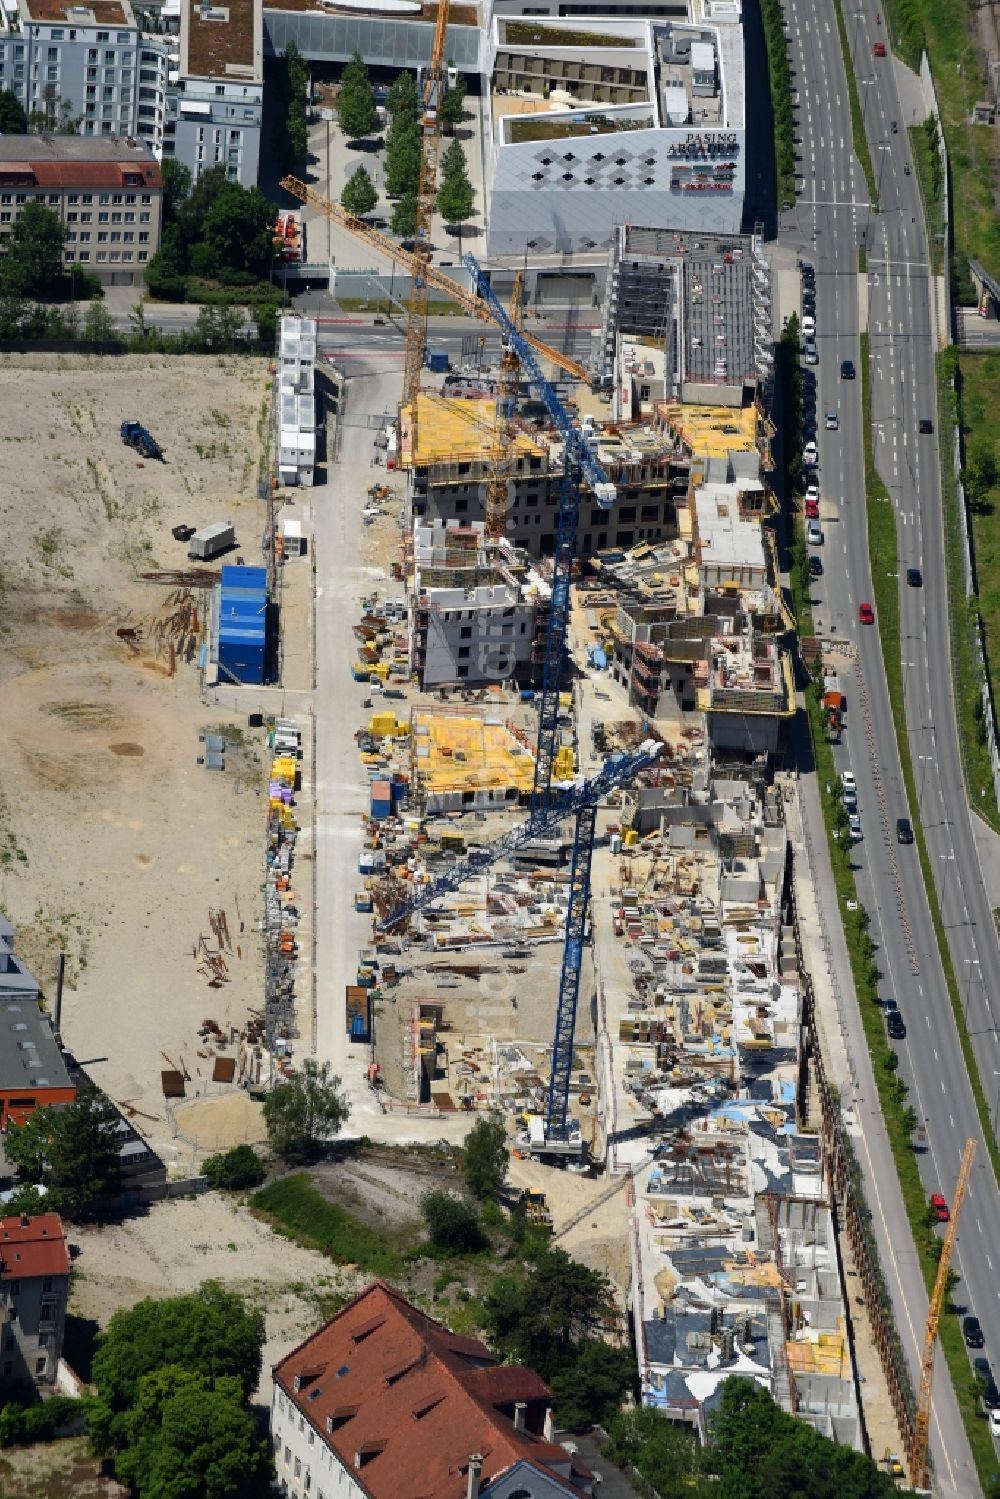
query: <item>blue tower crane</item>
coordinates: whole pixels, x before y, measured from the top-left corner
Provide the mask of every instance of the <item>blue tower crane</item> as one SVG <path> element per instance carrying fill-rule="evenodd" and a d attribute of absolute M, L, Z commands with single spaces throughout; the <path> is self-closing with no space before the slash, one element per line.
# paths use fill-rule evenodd
<path fill-rule="evenodd" d="M 589 435 L 574 424 L 550 382 L 545 378 L 532 347 L 511 320 L 474 256 L 467 254 L 463 261 L 509 348 L 515 352 L 524 375 L 540 397 L 564 442 L 563 466 L 539 710 L 539 726 L 530 816 L 523 828 L 469 858 L 433 884 L 421 896 L 395 909 L 381 926 L 393 926 L 470 874 L 480 871 L 571 813 L 575 818 L 567 911 L 545 1129 L 546 1152 L 565 1155 L 572 1149 L 568 1110 L 574 1035 L 586 931 L 597 806 L 605 792 L 625 782 L 654 760 L 659 747 L 646 745 L 638 753 L 607 764 L 599 776 L 568 791 L 551 783 L 558 742 L 559 701 L 569 619 L 571 582 L 584 476 L 601 508 L 611 508 L 617 493 L 590 443 Z"/>

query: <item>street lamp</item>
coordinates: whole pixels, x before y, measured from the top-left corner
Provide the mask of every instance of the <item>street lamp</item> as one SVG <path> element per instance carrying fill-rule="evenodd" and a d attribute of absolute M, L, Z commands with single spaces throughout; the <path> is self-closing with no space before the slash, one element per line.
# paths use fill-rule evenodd
<path fill-rule="evenodd" d="M 969 1002 L 971 982 L 971 972 L 973 965 L 981 969 L 980 960 L 976 959 L 965 958 L 963 961 L 966 967 L 966 985 L 965 1002 L 963 1010 L 963 1024 L 967 1024 L 967 1018 Z M 981 972 L 980 970 L 980 983 L 981 981 Z"/>
<path fill-rule="evenodd" d="M 945 905 L 950 862 L 954 861 L 955 856 L 952 852 L 948 854 L 940 854 L 939 856 L 945 863 L 944 883 L 942 888 L 941 903 L 942 919 L 945 915 L 944 909 Z"/>

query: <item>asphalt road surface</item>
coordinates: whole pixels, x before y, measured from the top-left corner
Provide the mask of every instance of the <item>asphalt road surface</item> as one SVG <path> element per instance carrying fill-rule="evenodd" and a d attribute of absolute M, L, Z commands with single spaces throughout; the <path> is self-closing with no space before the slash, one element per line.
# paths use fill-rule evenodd
<path fill-rule="evenodd" d="M 993 1261 L 1000 1256 L 1000 1200 L 985 1150 L 933 932 L 915 848 L 895 843 L 895 818 L 910 815 L 901 778 L 877 628 L 858 624 L 859 605 L 873 599 L 866 530 L 860 382 L 840 379 L 841 360 L 860 362 L 857 248 L 866 239 L 876 461 L 896 508 L 900 571 L 920 565 L 925 585 L 911 589 L 900 576 L 907 718 L 923 823 L 963 995 L 968 970 L 969 1018 L 987 1087 L 993 1080 L 997 1037 L 987 1000 L 1000 958 L 972 835 L 959 761 L 952 701 L 936 435 L 918 435 L 919 417 L 936 417 L 931 286 L 917 185 L 889 58 L 875 59 L 872 42 L 886 39 L 873 4 L 845 11 L 883 212 L 868 216 L 863 174 L 853 160 L 849 106 L 834 16 L 817 0 L 787 0 L 798 94 L 800 194 L 794 211 L 783 216 L 782 234 L 816 265 L 818 376 L 816 399 L 824 574 L 812 591 L 820 629 L 855 641 L 867 689 L 868 723 L 859 700 L 849 700 L 845 744 L 836 754 L 837 770 L 854 769 L 865 835 L 854 851 L 860 897 L 871 915 L 883 996 L 897 999 L 908 1033 L 898 1046 L 901 1072 L 927 1134 L 928 1150 L 918 1158 L 925 1189 L 952 1194 L 965 1138 L 981 1141 L 953 1265 L 962 1279 L 955 1299 L 980 1315 L 989 1353 L 1000 1360 L 1000 1286 Z M 938 1488 L 973 1493 L 943 1358 L 936 1366 L 933 1450 Z M 891 1223 L 887 1279 L 898 1305 L 900 1331 L 920 1322 L 921 1290 L 902 1271 L 900 1245 L 911 1243 L 906 1223 Z M 918 1339 L 903 1335 L 915 1385 L 919 1378 Z M 838 412 L 839 431 L 825 431 L 826 411 Z"/>

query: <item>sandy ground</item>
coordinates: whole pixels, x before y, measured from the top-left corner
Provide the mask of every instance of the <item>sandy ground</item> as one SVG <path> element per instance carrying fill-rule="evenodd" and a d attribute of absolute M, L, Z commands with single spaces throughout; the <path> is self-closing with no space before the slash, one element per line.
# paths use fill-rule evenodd
<path fill-rule="evenodd" d="M 298 1247 L 252 1217 L 248 1211 L 220 1194 L 210 1193 L 194 1199 L 179 1199 L 153 1205 L 147 1214 L 111 1227 L 74 1230 L 72 1237 L 82 1252 L 75 1261 L 69 1312 L 105 1326 L 114 1312 L 146 1298 L 168 1296 L 193 1290 L 211 1278 L 244 1295 L 249 1303 L 265 1312 L 266 1332 L 262 1375 L 256 1399 L 269 1405 L 272 1366 L 328 1317 L 333 1296 L 353 1296 L 370 1277 L 333 1265 L 323 1254 Z"/>
<path fill-rule="evenodd" d="M 0 503 L 5 537 L 0 615 L 5 642 L 0 674 L 9 710 L 0 718 L 0 902 L 18 930 L 18 948 L 50 995 L 59 948 L 68 954 L 62 1030 L 68 1046 L 112 1097 L 138 1110 L 135 1121 L 173 1164 L 172 1134 L 159 1087 L 165 1054 L 190 1071 L 189 1093 L 210 1090 L 211 1058 L 196 1033 L 204 1018 L 214 1019 L 227 1032 L 261 1004 L 260 900 L 264 827 L 263 740 L 232 714 L 202 701 L 196 663 L 179 662 L 170 676 L 169 647 L 155 644 L 157 625 L 203 594 L 180 600 L 175 587 L 140 580 L 140 571 L 187 567 L 186 546 L 170 537 L 172 524 L 233 520 L 246 562 L 260 563 L 264 510 L 256 498 L 257 467 L 270 387 L 265 363 L 256 360 L 8 356 L 0 360 L 0 459 L 7 473 Z M 192 955 L 202 933 L 212 942 L 209 909 L 226 911 L 233 951 L 226 956 L 232 981 L 212 991 Z M 132 415 L 144 419 L 165 450 L 167 463 L 144 463 L 119 440 L 119 422 Z M 217 728 L 242 738 L 221 776 L 196 765 L 200 733 Z M 138 643 L 122 642 L 118 628 L 138 630 Z"/>

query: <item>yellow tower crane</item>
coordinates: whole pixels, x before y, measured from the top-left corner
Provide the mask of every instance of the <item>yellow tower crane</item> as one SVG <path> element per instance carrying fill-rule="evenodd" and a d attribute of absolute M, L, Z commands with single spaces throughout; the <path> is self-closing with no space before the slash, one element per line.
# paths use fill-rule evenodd
<path fill-rule="evenodd" d="M 409 271 L 412 276 L 421 275 L 428 286 L 441 291 L 471 317 L 493 326 L 494 321 L 487 306 L 480 298 L 417 254 L 407 250 L 390 236 L 350 214 L 340 204 L 294 176 L 286 176 L 279 182 L 282 188 L 301 201 L 308 204 L 389 260 Z M 586 367 L 531 333 L 523 332 L 522 337 L 539 354 L 576 380 L 589 384 L 592 378 Z M 404 381 L 404 400 L 409 400 L 415 406 L 414 391 L 409 390 Z"/>
<path fill-rule="evenodd" d="M 939 1324 L 946 1291 L 948 1275 L 963 1205 L 968 1188 L 977 1142 L 971 1137 L 965 1143 L 947 1231 L 942 1244 L 942 1250 L 926 1322 L 920 1385 L 911 1449 L 909 1453 L 910 1481 L 915 1489 L 927 1489 L 929 1481 L 928 1445 L 932 1384 Z"/>
<path fill-rule="evenodd" d="M 520 364 L 515 350 L 505 339 L 501 355 L 497 392 L 496 417 L 493 446 L 488 474 L 485 513 L 485 534 L 489 540 L 499 540 L 505 535 L 507 510 L 510 496 L 509 488 L 516 464 L 516 432 L 515 413 L 520 385 Z M 519 270 L 515 276 L 509 311 L 511 323 L 520 333 L 522 307 L 523 273 Z"/>

